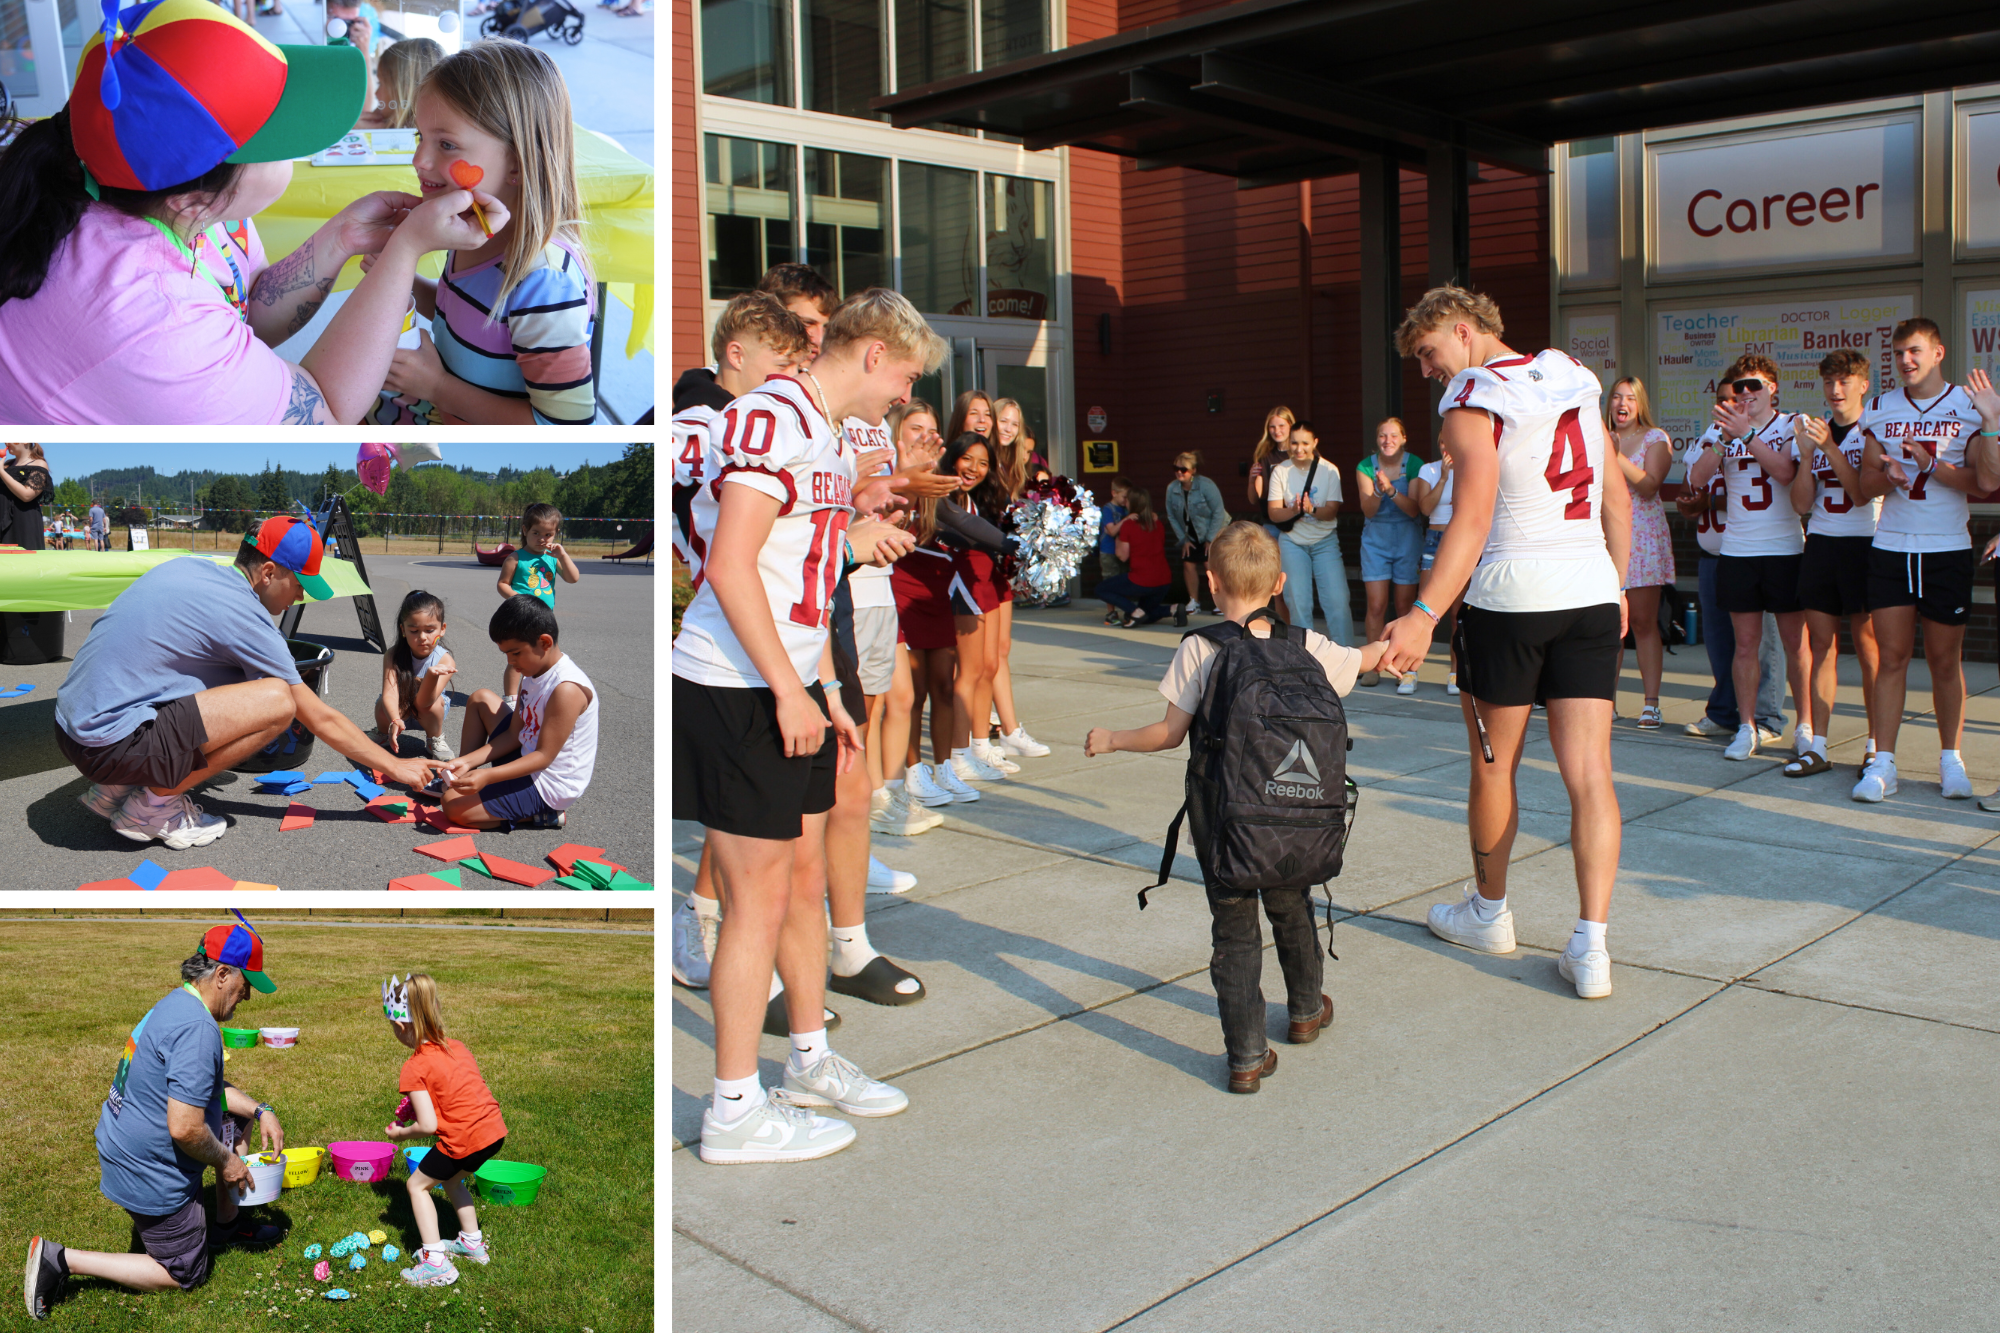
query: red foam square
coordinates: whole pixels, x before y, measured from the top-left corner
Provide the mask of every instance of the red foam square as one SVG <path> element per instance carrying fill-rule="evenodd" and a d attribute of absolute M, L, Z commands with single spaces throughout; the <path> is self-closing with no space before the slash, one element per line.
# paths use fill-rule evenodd
<path fill-rule="evenodd" d="M 387 888 L 391 891 L 459 891 L 461 887 L 427 874 L 421 874 L 399 878 L 388 883 Z"/>
<path fill-rule="evenodd" d="M 81 884 L 78 891 L 106 890 L 125 891 L 139 891 L 139 886 L 129 879 L 118 879 Z"/>
<path fill-rule="evenodd" d="M 413 817 L 417 820 L 443 833 L 452 834 L 473 834 L 482 830 L 457 824 L 448 819 L 441 808 L 424 808 Z"/>
<path fill-rule="evenodd" d="M 571 843 L 566 843 L 547 854 L 547 859 L 559 868 L 562 874 L 568 875 L 573 873 L 575 862 L 580 859 L 586 859 L 603 862 L 606 849 Z"/>
<path fill-rule="evenodd" d="M 295 831 L 312 828 L 316 815 L 316 810 L 312 807 L 296 802 L 290 804 L 281 822 L 280 831 Z"/>
<path fill-rule="evenodd" d="M 216 890 L 233 890 L 237 882 L 233 876 L 226 875 L 212 867 L 178 869 L 169 873 L 157 887 L 161 891 Z"/>
<path fill-rule="evenodd" d="M 489 852 L 480 855 L 489 873 L 496 878 L 528 887 L 533 887 L 555 877 L 555 872 L 501 858 Z"/>
<path fill-rule="evenodd" d="M 417 853 L 443 861 L 452 862 L 480 855 L 471 836 L 461 836 L 419 846 L 414 849 Z"/>

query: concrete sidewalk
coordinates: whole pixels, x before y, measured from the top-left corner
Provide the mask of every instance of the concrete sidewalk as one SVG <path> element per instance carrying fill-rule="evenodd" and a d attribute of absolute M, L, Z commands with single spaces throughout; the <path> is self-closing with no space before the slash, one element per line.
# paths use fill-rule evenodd
<path fill-rule="evenodd" d="M 675 1322 L 695 1331 L 766 1324 L 802 1330 L 1377 1329 L 1986 1329 L 2000 1291 L 1989 1256 L 2000 1233 L 2000 818 L 1940 797 L 1927 681 L 1914 666 L 1898 796 L 1871 808 L 1848 799 L 1865 730 L 1850 662 L 1833 729 L 1834 773 L 1786 780 L 1780 755 L 1731 764 L 1717 744 L 1683 737 L 1710 685 L 1700 647 L 1669 656 L 1662 732 L 1637 732 L 1636 665 L 1629 654 L 1613 757 L 1626 834 L 1610 935 L 1615 994 L 1580 1002 L 1553 967 L 1575 915 L 1566 800 L 1539 720 L 1521 770 L 1523 808 L 1509 885 L 1521 948 L 1501 958 L 1438 942 L 1422 925 L 1428 904 L 1456 899 L 1470 869 L 1464 830 L 1465 734 L 1437 652 L 1415 697 L 1359 688 L 1347 699 L 1362 799 L 1343 877 L 1333 883 L 1336 1022 L 1315 1046 L 1288 1047 L 1275 959 L 1264 970 L 1278 1070 L 1255 1098 L 1228 1095 L 1208 968 L 1207 916 L 1186 842 L 1171 884 L 1141 917 L 1132 893 L 1155 877 L 1186 754 L 1084 758 L 1087 728 L 1157 721 L 1173 629 L 1105 630 L 1095 604 L 1018 616 L 1012 664 L 1022 720 L 1055 749 L 918 839 L 876 839 L 876 855 L 922 880 L 909 895 L 871 899 L 871 940 L 924 978 L 931 995 L 902 1010 L 832 996 L 844 1019 L 835 1048 L 911 1095 L 909 1112 L 858 1125 L 859 1142 L 833 1158 L 788 1168 L 709 1168 L 685 1147 L 674 1153 Z M 695 1141 L 713 1070 L 707 993 L 674 988 L 675 1142 Z M 1973 665 L 1964 752 L 1981 795 L 2000 781 L 2000 679 Z M 675 824 L 675 887 L 690 884 L 699 830 Z M 765 1041 L 765 1081 L 779 1080 L 785 1044 Z"/>

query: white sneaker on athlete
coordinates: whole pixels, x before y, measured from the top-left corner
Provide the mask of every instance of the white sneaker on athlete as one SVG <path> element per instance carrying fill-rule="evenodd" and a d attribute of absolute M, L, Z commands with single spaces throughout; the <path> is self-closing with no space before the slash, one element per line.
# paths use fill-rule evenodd
<path fill-rule="evenodd" d="M 1448 673 L 1446 685 L 1446 692 L 1448 696 L 1457 696 L 1461 693 L 1456 672 Z"/>
<path fill-rule="evenodd" d="M 454 749 L 447 739 L 441 735 L 427 738 L 427 748 L 429 757 L 435 760 L 448 762 L 456 757 Z"/>
<path fill-rule="evenodd" d="M 949 762 L 933 764 L 928 771 L 930 779 L 936 787 L 946 793 L 953 802 L 961 803 L 972 802 L 981 799 L 981 794 L 957 776 Z"/>
<path fill-rule="evenodd" d="M 900 894 L 917 886 L 917 877 L 908 872 L 892 869 L 871 856 L 869 860 L 867 887 L 869 892 Z"/>
<path fill-rule="evenodd" d="M 981 761 L 1005 774 L 1012 774 L 1020 771 L 1020 766 L 1007 757 L 995 741 L 989 740 L 974 740 L 969 748 Z"/>
<path fill-rule="evenodd" d="M 1031 736 L 1022 725 L 1017 725 L 1015 730 L 1002 736 L 998 746 L 1006 753 L 1022 757 L 1045 757 L 1051 753 L 1050 747 Z"/>
<path fill-rule="evenodd" d="M 934 807 L 951 803 L 954 799 L 953 794 L 939 785 L 934 779 L 930 767 L 921 763 L 908 767 L 905 775 L 903 791 L 906 803 L 924 807 Z"/>
<path fill-rule="evenodd" d="M 1728 729 L 1705 714 L 1684 726 L 1683 731 L 1685 735 L 1700 738 L 1712 738 L 1730 734 Z"/>
<path fill-rule="evenodd" d="M 694 910 L 694 897 L 690 894 L 682 899 L 673 912 L 671 920 L 671 964 L 673 976 L 680 984 L 692 988 L 708 987 L 712 958 L 712 943 L 704 929 L 708 921 Z"/>
<path fill-rule="evenodd" d="M 1405 673 L 1400 679 L 1395 692 L 1399 695 L 1414 695 L 1417 690 L 1417 674 L 1413 671 Z"/>
<path fill-rule="evenodd" d="M 865 1117 L 883 1117 L 896 1114 L 907 1108 L 910 1100 L 901 1090 L 868 1078 L 858 1067 L 829 1049 L 805 1071 L 796 1071 L 787 1060 L 782 1090 L 777 1095 L 796 1104 L 808 1106 L 831 1106 L 847 1114 Z"/>
<path fill-rule="evenodd" d="M 1478 896 L 1475 887 L 1466 885 L 1462 902 L 1455 904 L 1433 904 L 1427 914 L 1427 924 L 1433 934 L 1450 942 L 1479 951 L 1497 954 L 1511 953 L 1516 946 L 1511 908 L 1504 908 L 1491 922 L 1479 919 L 1473 900 Z"/>
<path fill-rule="evenodd" d="M 976 752 L 968 748 L 964 753 L 952 755 L 947 766 L 949 771 L 963 783 L 1002 781 L 1007 776 L 1004 772 L 985 763 Z"/>
<path fill-rule="evenodd" d="M 1858 802 L 1877 803 L 1898 791 L 1897 772 L 1893 761 L 1886 761 L 1878 757 L 1867 764 L 1851 793 L 1853 799 Z"/>
<path fill-rule="evenodd" d="M 896 836 L 915 836 L 944 823 L 944 817 L 920 805 L 911 805 L 900 791 L 886 792 L 888 799 L 879 809 L 871 811 L 870 828 L 875 832 Z"/>
<path fill-rule="evenodd" d="M 1961 800 L 1973 798 L 1973 790 L 1969 775 L 1962 761 L 1956 761 L 1941 757 L 1940 771 L 1942 794 L 1946 799 Z"/>
<path fill-rule="evenodd" d="M 768 1095 L 763 1105 L 727 1125 L 716 1119 L 712 1106 L 704 1112 L 699 1156 L 709 1164 L 732 1164 L 805 1161 L 827 1156 L 852 1144 L 857 1136 L 853 1126 L 844 1121 L 815 1114 L 803 1106 Z"/>
<path fill-rule="evenodd" d="M 1735 736 L 1724 750 L 1723 756 L 1726 760 L 1739 761 L 1746 760 L 1757 751 L 1759 739 L 1756 728 L 1747 724 L 1739 727 Z"/>
<path fill-rule="evenodd" d="M 421 1287 L 434 1287 L 454 1284 L 458 1279 L 458 1271 L 443 1252 L 425 1247 L 419 1254 L 419 1261 L 415 1267 L 401 1270 L 402 1280 L 411 1285 Z"/>
<path fill-rule="evenodd" d="M 129 796 L 112 822 L 112 828 L 124 836 L 138 842 L 161 841 L 171 850 L 183 850 L 212 843 L 227 831 L 227 821 L 220 816 L 207 814 L 186 794 L 179 795 L 160 805 L 151 804 L 150 793 L 139 787 Z"/>
<path fill-rule="evenodd" d="M 1644 705 L 1642 709 L 1637 722 L 1638 729 L 1659 730 L 1663 723 L 1663 715 L 1661 709 L 1656 705 Z"/>
<path fill-rule="evenodd" d="M 137 788 L 133 785 L 101 784 L 95 784 L 85 793 L 78 798 L 80 804 L 98 817 L 109 820 L 116 816 L 125 800 Z"/>
<path fill-rule="evenodd" d="M 478 1240 L 469 1240 L 461 1233 L 458 1237 L 442 1243 L 441 1248 L 448 1252 L 454 1258 L 465 1257 L 482 1266 L 490 1264 L 490 1254 L 483 1237 Z"/>
<path fill-rule="evenodd" d="M 1601 998 L 1611 994 L 1610 963 L 1607 951 L 1591 950 L 1580 956 L 1574 956 L 1566 950 L 1558 958 L 1558 970 L 1563 979 L 1572 983 L 1578 996 L 1585 999 Z"/>

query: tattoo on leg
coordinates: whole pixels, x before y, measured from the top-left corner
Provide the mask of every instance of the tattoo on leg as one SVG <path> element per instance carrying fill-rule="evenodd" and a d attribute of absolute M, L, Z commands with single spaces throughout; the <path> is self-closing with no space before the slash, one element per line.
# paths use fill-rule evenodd
<path fill-rule="evenodd" d="M 1481 851 L 1475 844 L 1473 848 L 1476 882 L 1483 887 L 1488 883 L 1487 864 L 1487 858 L 1493 854 L 1489 851 Z"/>

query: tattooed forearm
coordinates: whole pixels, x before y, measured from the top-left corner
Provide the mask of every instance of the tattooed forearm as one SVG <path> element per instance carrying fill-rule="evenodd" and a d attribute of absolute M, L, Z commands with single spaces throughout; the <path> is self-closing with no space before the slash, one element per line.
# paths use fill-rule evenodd
<path fill-rule="evenodd" d="M 322 277 L 317 272 L 316 241 L 309 241 L 269 268 L 259 277 L 252 294 L 253 301 L 262 306 L 275 308 L 290 297 L 294 315 L 283 331 L 288 335 L 298 332 L 312 319 L 326 299 L 338 274 L 338 269 Z"/>
<path fill-rule="evenodd" d="M 290 398 L 282 418 L 282 424 L 316 424 L 322 410 L 325 406 L 325 399 L 309 374 L 301 369 L 294 369 Z"/>

